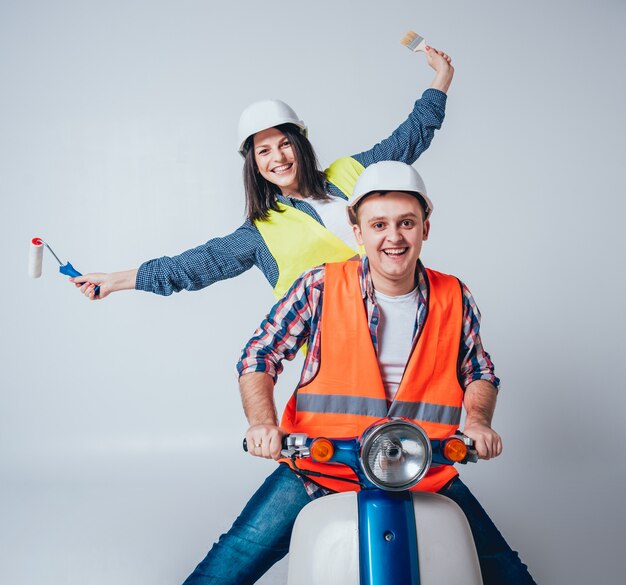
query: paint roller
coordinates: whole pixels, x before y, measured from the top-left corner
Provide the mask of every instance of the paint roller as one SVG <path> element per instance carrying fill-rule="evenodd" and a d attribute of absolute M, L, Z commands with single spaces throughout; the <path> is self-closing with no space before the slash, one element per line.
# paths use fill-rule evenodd
<path fill-rule="evenodd" d="M 40 238 L 36 237 L 31 240 L 29 253 L 28 272 L 29 276 L 33 278 L 39 278 L 42 274 L 43 252 L 45 246 L 59 263 L 59 272 L 64 275 L 71 277 L 78 277 L 83 275 L 73 267 L 69 261 L 64 265 L 49 245 Z M 95 296 L 98 296 L 101 287 L 97 285 L 94 291 Z"/>

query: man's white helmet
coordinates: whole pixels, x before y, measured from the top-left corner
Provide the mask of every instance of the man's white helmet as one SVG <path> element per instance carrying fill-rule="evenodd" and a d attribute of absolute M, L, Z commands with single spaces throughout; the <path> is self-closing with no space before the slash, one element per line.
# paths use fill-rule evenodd
<path fill-rule="evenodd" d="M 371 165 L 364 170 L 355 183 L 352 197 L 349 202 L 347 209 L 349 220 L 352 224 L 356 223 L 356 207 L 363 198 L 372 192 L 389 191 L 396 191 L 416 193 L 420 195 L 425 207 L 425 219 L 429 218 L 433 210 L 433 205 L 427 194 L 426 187 L 423 180 L 417 171 L 410 165 L 396 161 L 383 161 Z"/>
<path fill-rule="evenodd" d="M 290 123 L 296 125 L 305 137 L 307 134 L 307 128 L 304 122 L 300 120 L 296 113 L 289 105 L 282 101 L 278 100 L 262 100 L 254 103 L 247 107 L 242 113 L 239 120 L 238 129 L 238 133 L 239 145 L 238 150 L 241 155 L 245 156 L 244 146 L 247 139 L 254 134 L 261 131 L 281 124 Z"/>

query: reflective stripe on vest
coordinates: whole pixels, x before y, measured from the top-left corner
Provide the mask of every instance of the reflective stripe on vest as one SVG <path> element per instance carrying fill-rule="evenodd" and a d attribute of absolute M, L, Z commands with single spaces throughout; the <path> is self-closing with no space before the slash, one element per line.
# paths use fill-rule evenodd
<path fill-rule="evenodd" d="M 426 319 L 415 343 L 394 401 L 388 406 L 376 354 L 372 343 L 358 275 L 359 261 L 326 264 L 321 330 L 321 353 L 319 370 L 313 380 L 296 390 L 284 412 L 281 427 L 288 432 L 303 432 L 312 437 L 321 436 L 332 438 L 359 436 L 372 423 L 386 416 L 402 416 L 420 424 L 431 438 L 444 438 L 453 434 L 458 427 L 462 411 L 463 390 L 458 379 L 457 364 L 462 328 L 462 291 L 457 278 L 426 269 L 429 290 Z M 424 479 L 413 489 L 436 492 L 458 473 L 452 466 L 439 466 L 431 469 Z M 345 467 L 302 460 L 297 463 L 302 468 L 356 480 L 352 471 Z M 348 491 L 358 489 L 351 484 L 337 480 L 314 477 L 314 481 L 336 491 Z"/>
<path fill-rule="evenodd" d="M 382 418 L 389 415 L 389 407 L 386 399 L 370 398 L 340 395 L 320 395 L 299 393 L 297 407 L 298 411 L 304 411 L 329 414 L 352 414 Z M 408 402 L 396 401 L 393 406 L 393 416 L 415 419 L 425 422 L 438 422 L 458 427 L 460 422 L 462 409 L 460 407 L 420 402 Z"/>

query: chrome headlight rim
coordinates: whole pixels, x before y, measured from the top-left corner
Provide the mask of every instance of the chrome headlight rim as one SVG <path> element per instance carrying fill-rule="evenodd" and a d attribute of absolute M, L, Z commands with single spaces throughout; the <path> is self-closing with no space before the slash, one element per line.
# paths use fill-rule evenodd
<path fill-rule="evenodd" d="M 418 425 L 407 419 L 399 418 L 386 418 L 373 424 L 365 430 L 362 436 L 359 456 L 361 467 L 366 478 L 374 485 L 382 490 L 399 492 L 408 490 L 422 480 L 430 468 L 432 461 L 432 447 L 426 432 Z M 392 484 L 383 481 L 373 473 L 367 462 L 372 448 L 379 437 L 395 430 L 402 430 L 413 435 L 423 446 L 425 455 L 420 472 L 404 483 L 398 484 Z"/>

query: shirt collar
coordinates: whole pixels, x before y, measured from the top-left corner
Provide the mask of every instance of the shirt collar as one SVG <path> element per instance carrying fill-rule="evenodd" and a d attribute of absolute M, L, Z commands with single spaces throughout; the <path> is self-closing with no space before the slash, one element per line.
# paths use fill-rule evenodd
<path fill-rule="evenodd" d="M 359 274 L 362 297 L 374 303 L 376 302 L 375 291 L 371 277 L 371 273 L 367 256 L 365 256 L 360 260 Z M 426 300 L 428 288 L 425 268 L 420 259 L 418 259 L 416 266 L 416 285 L 421 299 Z"/>

